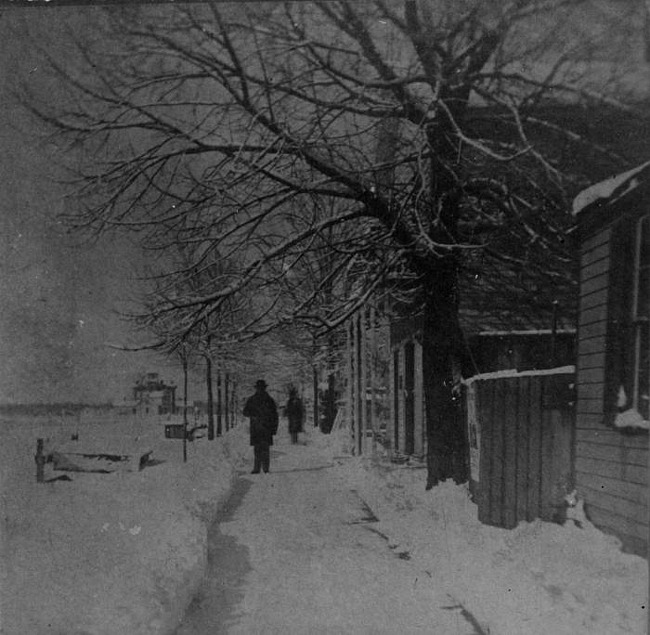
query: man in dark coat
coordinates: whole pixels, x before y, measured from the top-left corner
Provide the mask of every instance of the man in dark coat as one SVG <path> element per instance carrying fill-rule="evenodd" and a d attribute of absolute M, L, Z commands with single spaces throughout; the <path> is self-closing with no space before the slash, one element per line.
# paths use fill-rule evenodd
<path fill-rule="evenodd" d="M 288 425 L 291 438 L 293 444 L 297 444 L 299 432 L 303 431 L 303 427 L 304 409 L 295 387 L 291 386 L 289 390 L 289 398 L 285 408 L 285 413 L 288 419 Z"/>
<path fill-rule="evenodd" d="M 276 403 L 266 391 L 267 384 L 264 380 L 256 381 L 256 392 L 247 401 L 243 411 L 243 415 L 250 418 L 250 443 L 254 448 L 254 467 L 252 473 L 257 474 L 262 470 L 267 474 L 270 467 L 270 447 L 273 443 L 273 437 L 276 433 L 278 428 L 278 415 Z"/>

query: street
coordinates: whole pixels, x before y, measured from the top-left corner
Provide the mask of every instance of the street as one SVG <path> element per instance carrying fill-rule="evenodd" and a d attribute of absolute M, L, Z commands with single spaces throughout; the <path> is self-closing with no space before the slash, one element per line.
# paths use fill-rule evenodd
<path fill-rule="evenodd" d="M 472 623 L 471 616 L 458 609 L 444 592 L 441 584 L 409 560 L 409 554 L 392 551 L 386 538 L 375 527 L 377 518 L 360 496 L 337 476 L 331 463 L 310 446 L 292 445 L 281 434 L 272 451 L 271 473 L 256 475 L 242 473 L 220 520 L 211 530 L 209 572 L 203 587 L 188 611 L 176 635 L 283 633 L 307 634 L 364 633 L 428 633 L 446 635 L 466 635 L 481 633 Z"/>

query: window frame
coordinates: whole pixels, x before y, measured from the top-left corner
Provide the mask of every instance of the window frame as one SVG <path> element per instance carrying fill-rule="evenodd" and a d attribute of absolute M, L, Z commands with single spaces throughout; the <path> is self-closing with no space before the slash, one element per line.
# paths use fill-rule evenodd
<path fill-rule="evenodd" d="M 650 403 L 640 405 L 641 382 L 646 382 L 646 402 L 650 393 L 650 368 L 642 369 L 643 357 L 642 347 L 645 340 L 646 346 L 649 341 L 650 299 L 650 290 L 646 288 L 645 297 L 646 305 L 645 309 L 640 309 L 642 275 L 642 268 L 650 272 L 650 255 L 646 254 L 647 263 L 642 263 L 643 249 L 650 250 L 648 243 L 650 236 L 650 214 L 645 214 L 636 220 L 633 266 L 632 310 L 631 319 L 632 339 L 631 343 L 632 349 L 631 357 L 633 361 L 632 374 L 632 393 L 628 399 L 628 407 L 634 408 L 643 416 L 646 421 L 650 421 Z M 646 352 L 645 364 L 650 365 L 650 355 Z M 650 276 L 647 272 L 645 283 L 650 285 Z"/>
<path fill-rule="evenodd" d="M 639 403 L 639 373 L 641 356 L 642 329 L 647 329 L 647 320 L 639 320 L 637 314 L 640 280 L 640 256 L 644 238 L 640 231 L 650 214 L 645 206 L 633 208 L 624 213 L 610 226 L 609 247 L 609 267 L 607 289 L 608 294 L 603 414 L 605 424 L 625 434 L 647 434 L 650 424 L 637 410 Z M 650 360 L 650 355 L 646 350 L 646 359 Z M 647 233 L 644 240 L 649 240 Z"/>

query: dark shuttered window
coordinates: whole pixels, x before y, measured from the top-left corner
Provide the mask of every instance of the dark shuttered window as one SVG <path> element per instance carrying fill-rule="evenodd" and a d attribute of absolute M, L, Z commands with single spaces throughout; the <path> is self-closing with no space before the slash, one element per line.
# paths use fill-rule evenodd
<path fill-rule="evenodd" d="M 646 215 L 639 219 L 622 219 L 613 227 L 611 241 L 607 341 L 607 354 L 605 406 L 606 422 L 625 429 L 643 428 L 650 419 L 650 216 Z"/>
<path fill-rule="evenodd" d="M 638 221 L 636 233 L 633 310 L 632 320 L 633 336 L 633 354 L 634 368 L 631 404 L 642 416 L 646 421 L 650 421 L 650 333 L 649 329 L 650 311 L 650 216 L 645 216 Z"/>

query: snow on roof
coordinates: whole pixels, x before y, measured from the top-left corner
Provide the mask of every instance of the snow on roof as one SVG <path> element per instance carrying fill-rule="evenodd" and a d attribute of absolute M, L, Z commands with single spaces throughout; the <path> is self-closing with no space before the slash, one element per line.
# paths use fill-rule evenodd
<path fill-rule="evenodd" d="M 496 331 L 488 330 L 479 332 L 479 336 L 496 336 L 500 337 L 519 336 L 553 335 L 554 331 L 551 329 L 531 329 L 527 330 L 508 330 Z M 555 335 L 572 335 L 576 334 L 576 328 L 563 328 L 555 330 Z"/>
<path fill-rule="evenodd" d="M 573 202 L 572 211 L 573 215 L 578 215 L 586 208 L 600 201 L 610 204 L 637 188 L 645 179 L 640 174 L 650 166 L 650 160 L 637 167 L 623 173 L 608 178 L 587 188 L 579 193 L 575 198 Z"/>
<path fill-rule="evenodd" d="M 502 379 L 507 378 L 523 377 L 549 375 L 571 374 L 575 374 L 575 366 L 571 365 L 558 367 L 547 369 L 520 371 L 516 369 L 508 369 L 479 374 L 473 376 L 462 380 L 462 384 L 469 385 L 480 380 Z"/>

